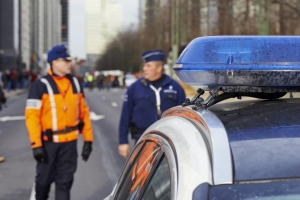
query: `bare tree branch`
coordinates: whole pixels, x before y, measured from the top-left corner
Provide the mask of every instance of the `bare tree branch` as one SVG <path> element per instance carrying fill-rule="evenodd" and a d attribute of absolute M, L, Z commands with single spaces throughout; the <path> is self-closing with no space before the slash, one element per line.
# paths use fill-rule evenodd
<path fill-rule="evenodd" d="M 285 5 L 295 12 L 300 18 L 300 11 L 297 7 L 292 5 L 292 4 L 287 2 L 283 0 L 273 0 L 272 3 L 276 3 L 280 4 Z"/>

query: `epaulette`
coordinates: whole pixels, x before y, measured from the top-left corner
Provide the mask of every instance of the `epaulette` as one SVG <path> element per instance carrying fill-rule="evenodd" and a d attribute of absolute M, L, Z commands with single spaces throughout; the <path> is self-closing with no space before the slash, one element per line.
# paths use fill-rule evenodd
<path fill-rule="evenodd" d="M 148 85 L 147 80 L 146 79 L 142 79 L 141 82 L 141 84 L 145 87 L 149 86 Z"/>

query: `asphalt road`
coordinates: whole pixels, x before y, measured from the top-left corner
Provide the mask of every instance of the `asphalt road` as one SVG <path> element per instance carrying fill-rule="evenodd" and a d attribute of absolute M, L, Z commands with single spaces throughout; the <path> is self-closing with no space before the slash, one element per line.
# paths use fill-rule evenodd
<path fill-rule="evenodd" d="M 72 188 L 71 195 L 71 200 L 96 200 L 105 198 L 110 193 L 120 174 L 126 160 L 119 156 L 117 151 L 118 139 L 118 126 L 122 104 L 122 100 L 125 90 L 119 89 L 113 89 L 109 91 L 103 90 L 85 91 L 87 101 L 91 111 L 98 115 L 104 115 L 104 118 L 96 121 L 92 121 L 93 125 L 93 130 L 95 139 L 91 156 L 87 163 L 83 162 L 80 156 L 82 145 L 82 137 L 78 141 L 78 167 L 75 176 L 75 181 Z M 0 164 L 0 200 L 25 200 L 30 199 L 35 175 L 35 168 L 36 164 L 33 158 L 24 121 L 23 119 L 17 119 L 13 121 L 2 122 L 1 117 L 10 116 L 24 116 L 24 109 L 27 93 L 13 98 L 8 102 L 8 106 L 0 112 L 0 154 L 6 157 L 6 161 Z M 50 196 L 50 200 L 54 199 L 54 185 L 52 185 Z"/>

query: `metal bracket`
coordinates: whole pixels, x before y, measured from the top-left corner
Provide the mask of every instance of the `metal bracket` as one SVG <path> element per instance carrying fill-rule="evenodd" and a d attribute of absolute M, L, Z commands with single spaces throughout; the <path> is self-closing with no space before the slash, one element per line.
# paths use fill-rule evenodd
<path fill-rule="evenodd" d="M 202 101 L 197 101 L 193 107 L 192 108 L 193 110 L 197 110 L 202 108 L 206 108 L 210 106 L 214 101 L 214 100 L 218 95 L 219 90 L 220 92 L 220 87 L 214 87 L 216 88 L 212 88 L 209 92 L 210 94 L 205 100 L 201 102 Z"/>
<path fill-rule="evenodd" d="M 197 110 L 203 108 L 209 107 L 214 100 L 218 95 L 219 90 L 220 92 L 220 87 L 217 87 L 213 88 L 209 91 L 210 95 L 204 100 L 203 98 L 199 97 L 204 94 L 205 91 L 202 89 L 201 88 L 197 89 L 197 94 L 190 100 L 188 97 L 186 100 L 182 105 L 184 107 L 190 105 L 195 105 L 191 108 L 194 110 Z"/>
<path fill-rule="evenodd" d="M 201 88 L 199 88 L 197 89 L 197 93 L 192 99 L 191 101 L 188 97 L 186 100 L 182 105 L 184 107 L 190 105 L 194 105 L 198 99 L 202 99 L 204 101 L 202 98 L 199 97 L 204 94 L 205 91 Z"/>

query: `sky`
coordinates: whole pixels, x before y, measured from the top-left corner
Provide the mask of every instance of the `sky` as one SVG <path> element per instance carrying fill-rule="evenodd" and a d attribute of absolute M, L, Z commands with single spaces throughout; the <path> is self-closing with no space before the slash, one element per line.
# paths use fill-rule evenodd
<path fill-rule="evenodd" d="M 69 0 L 69 46 L 70 52 L 72 56 L 76 56 L 80 59 L 86 59 L 85 48 L 85 0 Z M 121 3 L 123 8 L 123 29 L 132 24 L 138 24 L 138 0 L 110 0 L 112 1 Z"/>

